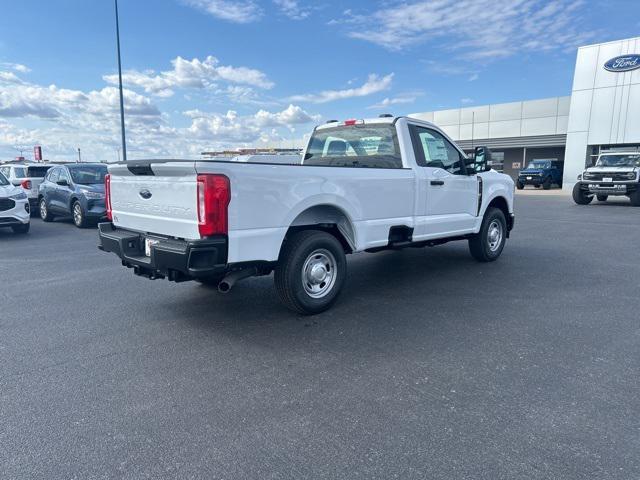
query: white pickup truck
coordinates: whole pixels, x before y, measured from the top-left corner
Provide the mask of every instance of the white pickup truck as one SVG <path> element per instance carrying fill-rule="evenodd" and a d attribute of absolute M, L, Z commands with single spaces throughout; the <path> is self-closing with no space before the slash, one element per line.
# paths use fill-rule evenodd
<path fill-rule="evenodd" d="M 483 263 L 499 258 L 514 223 L 513 206 L 514 180 L 487 167 L 491 151 L 479 146 L 471 160 L 435 125 L 407 117 L 382 116 L 374 119 L 330 122 L 314 129 L 300 163 L 293 165 L 212 161 L 144 160 L 110 165 L 106 179 L 107 209 L 110 222 L 99 224 L 100 250 L 113 252 L 135 273 L 152 279 L 165 278 L 173 281 L 198 280 L 227 293 L 239 279 L 274 272 L 276 291 L 283 303 L 301 314 L 316 314 L 332 306 L 346 279 L 346 253 L 410 247 L 434 246 L 453 240 L 468 240 L 472 256 Z"/>

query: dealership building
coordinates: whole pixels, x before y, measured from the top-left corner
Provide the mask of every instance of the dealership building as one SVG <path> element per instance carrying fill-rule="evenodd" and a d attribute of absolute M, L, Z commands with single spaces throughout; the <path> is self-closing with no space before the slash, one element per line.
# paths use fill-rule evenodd
<path fill-rule="evenodd" d="M 578 49 L 571 96 L 567 96 L 411 114 L 411 116 L 432 122 L 439 126 L 466 151 L 472 151 L 474 146 L 485 145 L 492 149 L 494 168 L 514 176 L 533 159 L 554 159 L 564 162 L 564 189 L 570 189 L 581 171 L 595 159 L 601 151 L 640 151 L 640 37 L 630 39 L 585 46 Z"/>

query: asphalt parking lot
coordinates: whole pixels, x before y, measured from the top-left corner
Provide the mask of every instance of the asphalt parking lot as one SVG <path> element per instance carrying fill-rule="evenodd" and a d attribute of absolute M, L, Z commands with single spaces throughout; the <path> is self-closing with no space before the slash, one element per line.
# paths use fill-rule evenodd
<path fill-rule="evenodd" d="M 528 478 L 640 478 L 640 325 L 638 311 L 640 276 L 640 210 L 622 202 L 578 207 L 566 196 L 518 195 L 516 228 L 499 262 L 487 265 L 473 262 L 463 242 L 427 249 L 356 255 L 349 258 L 349 281 L 339 303 L 329 312 L 312 318 L 293 315 L 277 302 L 271 278 L 248 279 L 225 296 L 199 285 L 146 280 L 121 267 L 116 257 L 96 250 L 96 229 L 77 230 L 68 220 L 45 224 L 35 218 L 26 238 L 0 230 L 0 478 L 207 478 L 211 479 L 392 478 Z"/>

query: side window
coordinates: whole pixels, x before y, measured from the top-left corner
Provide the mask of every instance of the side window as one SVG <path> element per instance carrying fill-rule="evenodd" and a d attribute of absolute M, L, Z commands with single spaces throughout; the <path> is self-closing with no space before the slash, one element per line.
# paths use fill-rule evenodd
<path fill-rule="evenodd" d="M 464 167 L 463 157 L 455 147 L 443 136 L 439 132 L 425 128 L 416 126 L 412 126 L 414 137 L 416 158 L 419 165 L 429 167 L 441 168 L 453 174 L 457 174 L 462 175 L 466 174 Z"/>
<path fill-rule="evenodd" d="M 1 167 L 0 169 L 0 173 L 2 173 L 7 179 L 10 178 L 10 167 Z"/>
<path fill-rule="evenodd" d="M 59 173 L 58 180 L 65 180 L 69 183 L 71 183 L 70 177 L 68 171 L 64 168 L 59 168 Z"/>
<path fill-rule="evenodd" d="M 49 181 L 54 183 L 57 182 L 57 181 L 59 177 L 59 168 L 52 168 L 49 173 L 47 178 L 48 180 Z"/>

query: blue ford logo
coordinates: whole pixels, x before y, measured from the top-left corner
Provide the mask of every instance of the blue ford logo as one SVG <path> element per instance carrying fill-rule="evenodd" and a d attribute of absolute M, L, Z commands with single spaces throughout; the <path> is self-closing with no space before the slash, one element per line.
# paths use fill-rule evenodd
<path fill-rule="evenodd" d="M 622 72 L 634 70 L 640 68 L 640 54 L 630 54 L 626 55 L 615 57 L 609 60 L 604 64 L 604 68 L 609 71 L 614 72 Z"/>
<path fill-rule="evenodd" d="M 148 199 L 151 198 L 152 194 L 148 189 L 143 189 L 139 191 L 139 195 L 144 199 Z"/>

